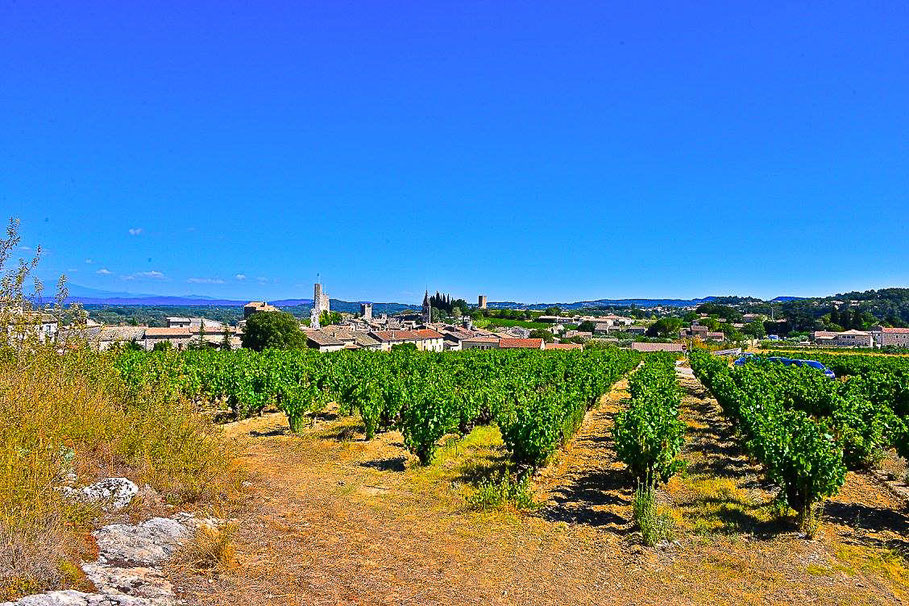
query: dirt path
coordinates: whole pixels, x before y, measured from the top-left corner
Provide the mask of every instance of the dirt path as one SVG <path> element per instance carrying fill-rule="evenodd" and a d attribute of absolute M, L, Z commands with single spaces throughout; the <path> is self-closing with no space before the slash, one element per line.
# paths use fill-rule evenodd
<path fill-rule="evenodd" d="M 228 427 L 253 483 L 238 513 L 237 567 L 213 572 L 191 571 L 174 567 L 170 572 L 181 597 L 193 604 L 600 604 L 819 602 L 824 603 L 895 603 L 896 596 L 886 571 L 845 570 L 824 542 L 807 542 L 789 533 L 765 537 L 722 521 L 721 531 L 693 531 L 700 488 L 686 479 L 668 487 L 663 500 L 676 502 L 683 531 L 679 544 L 653 549 L 641 547 L 631 525 L 631 493 L 613 451 L 610 434 L 613 416 L 623 405 L 625 384 L 621 382 L 587 418 L 578 434 L 553 465 L 537 477 L 536 494 L 546 504 L 532 515 L 509 512 L 476 513 L 464 507 L 471 480 L 501 466 L 505 455 L 497 429 L 485 427 L 442 448 L 432 466 L 420 469 L 404 449 L 398 432 L 390 432 L 365 443 L 357 420 L 328 418 L 301 436 L 289 435 L 283 415 L 268 415 Z M 726 449 L 721 419 L 710 411 L 710 401 L 690 394 L 690 424 L 702 426 L 686 455 L 696 464 L 696 452 L 705 453 L 701 473 L 737 483 L 754 481 L 740 467 L 748 464 Z M 692 502 L 687 506 L 683 497 L 687 489 Z"/>
<path fill-rule="evenodd" d="M 846 483 L 839 495 L 827 501 L 823 525 L 816 541 L 805 541 L 789 522 L 775 513 L 773 488 L 765 482 L 760 467 L 745 455 L 730 423 L 724 418 L 718 405 L 687 367 L 680 367 L 677 373 L 684 392 L 682 415 L 689 427 L 683 457 L 687 464 L 687 472 L 672 480 L 665 489 L 680 513 L 680 522 L 695 542 L 703 544 L 709 559 L 714 556 L 714 547 L 727 552 L 733 562 L 740 556 L 742 543 L 748 544 L 749 561 L 741 561 L 745 573 L 731 582 L 747 590 L 741 579 L 762 577 L 779 582 L 781 586 L 768 590 L 768 599 L 788 601 L 791 594 L 808 601 L 872 603 L 901 603 L 909 598 L 909 572 L 907 568 L 909 519 L 906 515 L 906 505 L 868 473 L 848 473 Z M 757 570 L 754 563 L 762 561 L 764 570 Z"/>

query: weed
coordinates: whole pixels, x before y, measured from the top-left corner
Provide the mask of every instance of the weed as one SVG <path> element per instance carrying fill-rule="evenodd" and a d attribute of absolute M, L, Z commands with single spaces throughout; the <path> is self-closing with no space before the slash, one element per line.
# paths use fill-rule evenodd
<path fill-rule="evenodd" d="M 202 525 L 197 531 L 191 540 L 185 544 L 178 555 L 178 559 L 195 569 L 229 569 L 235 566 L 236 560 L 236 551 L 233 541 L 237 528 L 235 524 L 228 523 L 218 526 Z"/>
<path fill-rule="evenodd" d="M 523 511 L 536 509 L 540 506 L 534 501 L 530 488 L 529 475 L 524 474 L 521 478 L 509 473 L 505 473 L 496 478 L 483 480 L 475 491 L 467 497 L 469 508 L 480 511 L 486 511 L 510 507 L 517 510 Z"/>
<path fill-rule="evenodd" d="M 675 539 L 675 520 L 669 512 L 659 511 L 656 503 L 654 490 L 649 483 L 639 483 L 633 498 L 633 511 L 634 519 L 641 531 L 644 544 L 648 546 L 653 546 L 662 540 L 671 541 Z"/>
<path fill-rule="evenodd" d="M 811 539 L 815 538 L 819 529 L 824 510 L 824 502 L 820 501 L 799 511 L 798 520 L 799 529 L 805 534 L 806 538 Z"/>

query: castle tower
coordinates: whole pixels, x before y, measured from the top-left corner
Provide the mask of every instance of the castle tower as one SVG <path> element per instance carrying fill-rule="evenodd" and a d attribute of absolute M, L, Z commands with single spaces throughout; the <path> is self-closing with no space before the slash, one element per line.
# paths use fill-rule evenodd
<path fill-rule="evenodd" d="M 322 311 L 330 311 L 329 307 L 329 297 L 323 293 L 321 282 L 314 283 L 313 300 L 310 317 L 310 327 L 316 329 L 320 328 L 319 318 Z"/>
<path fill-rule="evenodd" d="M 481 309 L 487 309 L 487 296 L 485 295 L 479 295 L 478 298 L 478 308 Z"/>

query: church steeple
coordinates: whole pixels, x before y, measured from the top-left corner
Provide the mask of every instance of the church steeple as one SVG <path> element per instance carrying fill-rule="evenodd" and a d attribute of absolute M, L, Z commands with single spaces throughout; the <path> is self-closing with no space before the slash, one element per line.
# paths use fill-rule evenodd
<path fill-rule="evenodd" d="M 431 321 L 431 307 L 430 298 L 428 294 L 428 288 L 425 292 L 422 307 L 422 317 L 424 324 L 429 324 Z"/>

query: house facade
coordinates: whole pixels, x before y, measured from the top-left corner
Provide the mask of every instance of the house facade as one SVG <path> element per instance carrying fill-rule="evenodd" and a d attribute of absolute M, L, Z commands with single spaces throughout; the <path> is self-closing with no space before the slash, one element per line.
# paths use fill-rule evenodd
<path fill-rule="evenodd" d="M 875 346 L 880 347 L 904 347 L 909 348 L 909 328 L 901 328 L 883 327 L 877 326 L 872 329 L 872 333 Z"/>

